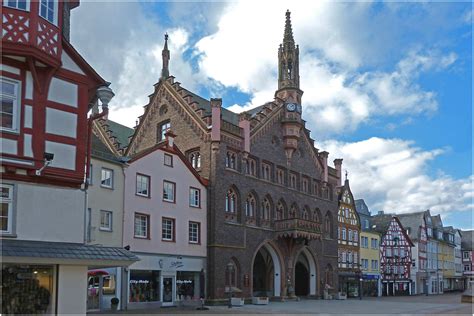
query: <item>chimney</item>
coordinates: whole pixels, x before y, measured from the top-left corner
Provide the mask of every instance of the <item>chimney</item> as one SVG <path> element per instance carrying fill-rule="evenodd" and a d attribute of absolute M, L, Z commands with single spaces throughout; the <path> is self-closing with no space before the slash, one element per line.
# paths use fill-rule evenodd
<path fill-rule="evenodd" d="M 339 179 L 338 185 L 341 186 L 342 186 L 342 163 L 343 159 L 335 159 L 333 162 L 335 167 L 337 176 Z"/>
<path fill-rule="evenodd" d="M 220 98 L 211 98 L 210 102 L 211 106 L 212 123 L 211 140 L 212 141 L 220 141 L 221 119 L 221 115 L 222 99 Z"/>
<path fill-rule="evenodd" d="M 244 112 L 239 115 L 239 127 L 243 129 L 244 145 L 244 152 L 249 153 L 250 151 L 250 115 L 246 112 Z"/>
<path fill-rule="evenodd" d="M 323 180 L 326 184 L 328 181 L 328 168 L 327 161 L 329 153 L 325 151 L 323 151 L 319 153 L 319 154 L 323 161 L 324 174 L 323 175 Z"/>
<path fill-rule="evenodd" d="M 176 136 L 175 134 L 170 131 L 167 131 L 165 134 L 165 139 L 168 146 L 168 147 L 173 148 L 174 146 L 174 140 Z"/>

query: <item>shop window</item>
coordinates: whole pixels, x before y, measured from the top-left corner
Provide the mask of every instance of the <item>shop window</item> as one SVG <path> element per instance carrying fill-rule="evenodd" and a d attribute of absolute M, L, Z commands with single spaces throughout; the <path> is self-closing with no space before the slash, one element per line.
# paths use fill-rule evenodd
<path fill-rule="evenodd" d="M 21 100 L 20 93 L 20 81 L 5 78 L 1 76 L 1 86 L 2 86 L 0 94 L 1 98 L 0 119 L 0 129 L 5 131 L 18 132 L 19 130 L 19 122 L 20 100 Z"/>
<path fill-rule="evenodd" d="M 183 301 L 197 300 L 200 296 L 199 291 L 199 272 L 177 271 L 176 282 L 176 291 L 178 296 L 178 300 Z"/>
<path fill-rule="evenodd" d="M 2 300 L 1 313 L 5 315 L 22 314 L 51 314 L 55 313 L 53 302 L 55 295 L 53 291 L 54 277 L 54 268 L 50 266 L 19 264 L 10 264 L 2 263 Z"/>
<path fill-rule="evenodd" d="M 145 197 L 149 197 L 150 195 L 150 177 L 142 174 L 137 173 L 136 178 L 136 195 L 142 196 Z"/>
<path fill-rule="evenodd" d="M 150 302 L 159 301 L 160 293 L 160 280 L 159 271 L 151 271 L 147 270 L 143 271 L 137 270 L 130 270 L 130 276 L 129 289 L 130 291 L 129 302 Z"/>
<path fill-rule="evenodd" d="M 0 197 L 1 201 L 0 218 L 0 232 L 4 234 L 13 233 L 13 192 L 14 188 L 13 185 L 1 184 L 0 189 L 1 194 Z"/>

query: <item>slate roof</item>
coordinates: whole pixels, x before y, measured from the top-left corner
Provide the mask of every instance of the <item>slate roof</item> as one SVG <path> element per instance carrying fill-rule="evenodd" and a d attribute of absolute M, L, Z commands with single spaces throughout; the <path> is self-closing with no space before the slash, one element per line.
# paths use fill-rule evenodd
<path fill-rule="evenodd" d="M 474 237 L 473 239 L 474 231 L 474 230 L 470 230 L 466 231 L 461 231 L 462 236 L 461 239 L 461 246 L 462 250 L 474 250 L 473 243 Z"/>
<path fill-rule="evenodd" d="M 424 210 L 423 212 L 418 212 L 405 214 L 401 214 L 397 215 L 401 223 L 406 230 L 407 228 L 409 232 L 409 236 L 412 241 L 416 241 L 418 240 L 420 235 L 420 231 L 425 214 Z"/>
<path fill-rule="evenodd" d="M 372 230 L 373 230 L 382 234 L 385 234 L 389 226 L 392 219 L 392 214 L 380 214 L 373 216 L 371 219 Z"/>
<path fill-rule="evenodd" d="M 94 134 L 92 134 L 91 151 L 91 153 L 92 157 L 107 160 L 113 162 L 120 162 L 120 158 L 114 155 L 114 153 Z"/>
<path fill-rule="evenodd" d="M 354 201 L 356 209 L 356 211 L 360 214 L 366 215 L 370 216 L 370 212 L 368 207 L 363 199 L 358 199 Z"/>
<path fill-rule="evenodd" d="M 441 218 L 439 214 L 435 216 L 431 216 L 432 218 L 433 227 L 440 228 L 442 228 L 443 227 Z"/>
<path fill-rule="evenodd" d="M 117 140 L 120 144 L 120 149 L 124 149 L 123 148 L 128 146 L 130 139 L 130 138 L 134 133 L 134 129 L 128 127 L 108 119 L 106 123 L 107 127 L 108 125 L 108 130 L 111 132 L 112 136 L 115 136 Z"/>
<path fill-rule="evenodd" d="M 106 247 L 94 245 L 88 245 L 77 243 L 51 242 L 22 240 L 4 239 L 0 239 L 0 246 L 2 249 L 2 256 L 7 257 L 25 257 L 48 258 L 56 258 L 66 260 L 95 260 L 118 261 L 129 261 L 132 263 L 139 260 L 137 256 L 131 252 L 119 247 Z"/>

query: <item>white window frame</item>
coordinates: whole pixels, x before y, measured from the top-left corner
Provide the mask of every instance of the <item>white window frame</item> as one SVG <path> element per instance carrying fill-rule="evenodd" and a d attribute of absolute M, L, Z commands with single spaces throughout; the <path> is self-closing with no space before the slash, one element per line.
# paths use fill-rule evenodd
<path fill-rule="evenodd" d="M 39 9 L 38 15 L 42 18 L 50 23 L 55 24 L 53 25 L 57 26 L 58 18 L 58 1 L 54 0 L 39 0 L 38 3 L 38 11 Z M 46 17 L 42 15 L 41 10 L 44 2 L 46 2 L 46 7 L 47 13 L 49 9 L 48 6 L 48 1 L 52 1 L 53 3 L 53 20 L 48 19 L 48 15 L 46 12 Z"/>
<path fill-rule="evenodd" d="M 174 203 L 176 199 L 176 184 L 173 182 L 165 180 L 163 180 L 163 201 L 167 202 Z M 171 193 L 171 198 L 169 197 L 168 190 L 169 187 L 166 185 L 171 185 L 172 190 Z M 166 194 L 166 198 L 165 196 Z"/>
<path fill-rule="evenodd" d="M 107 231 L 111 232 L 112 231 L 113 223 L 113 213 L 112 211 L 104 210 L 100 210 L 100 221 L 99 230 L 103 231 Z M 108 217 L 108 226 L 104 225 L 103 218 L 104 214 L 107 218 Z"/>
<path fill-rule="evenodd" d="M 30 10 L 30 0 L 25 0 L 26 6 L 26 8 L 24 9 L 18 7 L 18 0 L 15 0 L 16 4 L 16 6 L 10 6 L 8 0 L 3 0 L 3 6 L 10 8 L 11 8 L 15 9 L 29 12 Z"/>
<path fill-rule="evenodd" d="M 150 216 L 146 214 L 139 213 L 135 213 L 134 216 L 134 237 L 137 238 L 147 239 L 150 237 L 148 236 L 149 232 Z M 144 235 L 141 235 L 137 234 L 137 219 L 138 217 L 141 222 L 140 223 L 140 230 L 142 227 L 143 222 L 142 220 L 144 217 L 145 221 L 145 226 Z"/>
<path fill-rule="evenodd" d="M 194 187 L 190 187 L 189 192 L 189 206 L 199 208 L 201 207 L 201 196 L 200 189 Z"/>
<path fill-rule="evenodd" d="M 21 106 L 21 81 L 12 79 L 7 77 L 0 76 L 0 80 L 3 82 L 14 85 L 14 89 L 15 95 L 11 96 L 13 95 L 3 93 L 3 89 L 1 89 L 1 98 L 11 99 L 13 100 L 12 117 L 12 128 L 4 127 L 0 127 L 1 132 L 2 131 L 15 133 L 19 133 L 20 128 Z"/>
<path fill-rule="evenodd" d="M 201 226 L 199 222 L 197 222 L 189 221 L 188 228 L 188 242 L 192 244 L 200 244 L 200 237 L 201 231 L 200 226 Z"/>
<path fill-rule="evenodd" d="M 173 155 L 165 153 L 164 156 L 164 165 L 169 167 L 173 167 Z"/>
<path fill-rule="evenodd" d="M 174 241 L 175 227 L 175 220 L 171 218 L 163 217 L 162 220 L 162 240 L 165 241 Z M 170 237 L 165 237 L 165 233 L 168 236 L 169 233 L 172 236 Z M 168 226 L 169 222 L 171 225 Z M 166 224 L 166 228 L 165 226 Z M 166 229 L 166 233 L 165 231 Z"/>
<path fill-rule="evenodd" d="M 144 197 L 150 197 L 150 176 L 143 174 L 137 173 L 136 176 L 136 195 Z M 146 187 L 146 194 L 140 192 L 143 192 L 143 187 L 144 183 Z M 146 183 L 145 183 L 141 180 L 146 179 Z M 140 178 L 140 182 L 139 180 Z"/>
<path fill-rule="evenodd" d="M 101 170 L 101 185 L 99 186 L 106 188 L 113 189 L 114 181 L 114 171 L 111 169 L 102 167 Z M 105 178 L 104 179 L 104 174 L 107 174 L 108 171 L 110 174 L 110 184 L 105 184 L 103 183 Z"/>
<path fill-rule="evenodd" d="M 2 189 L 5 188 L 9 190 L 8 194 L 9 195 L 5 197 L 1 196 L 0 199 L 2 204 L 5 203 L 8 205 L 7 214 L 7 230 L 0 230 L 1 235 L 2 234 L 13 234 L 13 224 L 14 202 L 14 192 L 15 188 L 14 185 L 13 185 L 2 183 L 0 186 Z M 2 216 L 3 219 L 6 216 Z"/>
<path fill-rule="evenodd" d="M 342 228 L 342 240 L 346 240 L 346 229 L 344 228 Z"/>

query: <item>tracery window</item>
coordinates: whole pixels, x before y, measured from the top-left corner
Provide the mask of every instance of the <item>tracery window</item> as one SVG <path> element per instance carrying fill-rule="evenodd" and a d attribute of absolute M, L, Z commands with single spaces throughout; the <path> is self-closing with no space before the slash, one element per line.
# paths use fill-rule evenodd
<path fill-rule="evenodd" d="M 250 158 L 248 158 L 245 163 L 245 170 L 246 174 L 254 176 L 256 176 L 256 162 L 254 159 Z"/>
<path fill-rule="evenodd" d="M 201 167 L 201 156 L 199 151 L 196 151 L 189 154 L 189 160 L 194 169 L 200 169 Z"/>
<path fill-rule="evenodd" d="M 237 197 L 236 193 L 233 189 L 229 189 L 227 192 L 226 196 L 225 211 L 229 213 L 236 213 L 237 207 Z"/>
<path fill-rule="evenodd" d="M 297 218 L 297 213 L 295 205 L 294 207 L 293 205 L 290 209 L 288 218 Z"/>
<path fill-rule="evenodd" d="M 294 189 L 298 188 L 297 187 L 297 178 L 296 174 L 290 173 L 290 187 Z"/>
<path fill-rule="evenodd" d="M 253 194 L 249 194 L 246 200 L 245 209 L 245 215 L 248 217 L 253 217 L 255 213 L 256 201 L 256 200 Z"/>
<path fill-rule="evenodd" d="M 268 198 L 264 198 L 263 202 L 262 203 L 262 212 L 261 216 L 263 220 L 270 220 L 271 210 L 271 204 Z"/>
<path fill-rule="evenodd" d="M 303 178 L 302 183 L 302 190 L 303 192 L 308 193 L 308 186 L 309 180 L 307 178 Z"/>
<path fill-rule="evenodd" d="M 280 220 L 284 219 L 285 208 L 282 202 L 280 200 L 277 205 L 276 211 L 275 214 L 275 218 L 276 220 Z"/>
<path fill-rule="evenodd" d="M 328 238 L 332 238 L 332 223 L 331 216 L 329 212 L 330 211 L 328 211 L 325 216 L 325 226 L 324 224 L 325 230 L 325 237 Z"/>
<path fill-rule="evenodd" d="M 283 169 L 279 168 L 277 168 L 277 183 L 283 185 L 285 184 L 285 171 Z"/>
<path fill-rule="evenodd" d="M 271 167 L 270 165 L 266 163 L 262 163 L 262 178 L 266 180 L 270 180 L 271 178 Z"/>
<path fill-rule="evenodd" d="M 237 168 L 237 157 L 236 153 L 232 152 L 233 151 L 228 151 L 226 155 L 226 158 L 225 163 L 226 167 L 232 169 L 236 170 Z"/>
<path fill-rule="evenodd" d="M 307 220 L 309 220 L 309 213 L 306 207 L 305 207 L 302 212 L 302 219 Z"/>

